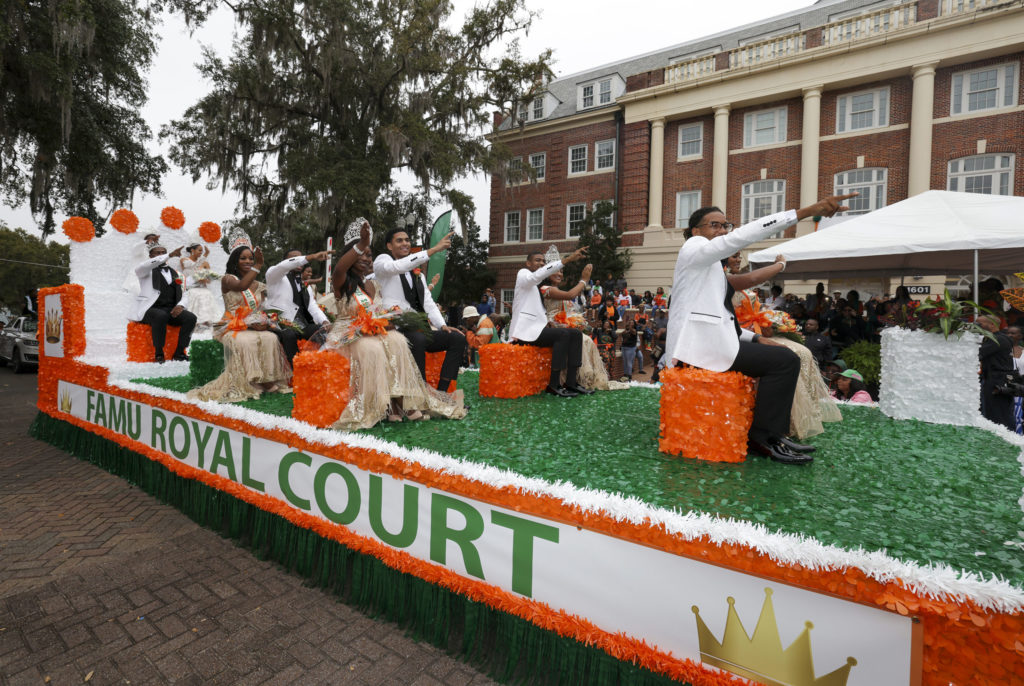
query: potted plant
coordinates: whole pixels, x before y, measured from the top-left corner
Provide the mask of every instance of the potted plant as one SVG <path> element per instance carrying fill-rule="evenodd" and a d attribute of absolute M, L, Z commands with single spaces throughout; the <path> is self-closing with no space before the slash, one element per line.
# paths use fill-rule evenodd
<path fill-rule="evenodd" d="M 959 425 L 973 425 L 979 414 L 980 391 L 979 372 L 979 348 L 982 335 L 990 335 L 970 320 L 973 313 L 986 311 L 971 301 L 957 302 L 946 289 L 942 297 L 929 299 L 917 306 L 907 326 L 895 326 L 884 329 L 881 336 L 881 385 L 879 395 L 879 407 L 886 416 L 899 419 L 916 419 L 928 422 Z"/>

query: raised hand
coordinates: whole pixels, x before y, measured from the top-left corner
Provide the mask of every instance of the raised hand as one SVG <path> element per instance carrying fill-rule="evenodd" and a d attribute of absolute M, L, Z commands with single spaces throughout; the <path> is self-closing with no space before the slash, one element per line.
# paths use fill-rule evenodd
<path fill-rule="evenodd" d="M 257 247 L 253 250 L 254 260 L 254 268 L 258 270 L 263 268 L 264 262 L 264 256 L 261 248 Z"/>
<path fill-rule="evenodd" d="M 427 251 L 431 256 L 443 250 L 450 248 L 452 232 L 450 232 L 443 237 L 442 237 L 438 243 Z"/>
<path fill-rule="evenodd" d="M 802 219 L 815 216 L 830 217 L 837 213 L 849 210 L 849 207 L 842 203 L 846 200 L 859 196 L 859 193 L 856 192 L 847 194 L 826 197 L 807 207 L 797 211 L 797 215 L 798 219 Z"/>
<path fill-rule="evenodd" d="M 306 261 L 325 261 L 329 256 L 333 254 L 334 250 L 326 250 L 315 253 L 306 256 Z"/>
<path fill-rule="evenodd" d="M 359 245 L 369 245 L 371 237 L 371 228 L 368 222 L 364 221 L 360 229 L 360 238 Z"/>
<path fill-rule="evenodd" d="M 581 275 L 581 280 L 585 282 L 589 282 L 592 272 L 593 268 L 592 264 L 588 263 L 583 269 Z"/>
<path fill-rule="evenodd" d="M 585 257 L 587 253 L 586 247 L 581 247 L 562 260 L 562 264 L 567 264 L 576 261 Z"/>

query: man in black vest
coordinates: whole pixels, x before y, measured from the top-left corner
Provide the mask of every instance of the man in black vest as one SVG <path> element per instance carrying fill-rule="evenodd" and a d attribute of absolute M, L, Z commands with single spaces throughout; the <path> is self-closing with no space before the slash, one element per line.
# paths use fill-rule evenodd
<path fill-rule="evenodd" d="M 319 343 L 318 337 L 322 335 L 322 331 L 330 322 L 311 296 L 301 279 L 301 272 L 309 262 L 326 260 L 330 251 L 324 251 L 304 256 L 300 250 L 290 250 L 282 262 L 268 269 L 266 276 L 267 294 L 265 309 L 279 311 L 281 317 L 301 327 L 301 333 L 290 327 L 283 327 L 279 330 L 274 330 L 290 363 L 298 351 L 298 339 L 313 340 Z"/>
<path fill-rule="evenodd" d="M 425 359 L 426 352 L 446 352 L 437 388 L 442 391 L 448 391 L 450 382 L 457 379 L 459 369 L 464 360 L 466 348 L 466 338 L 460 331 L 447 325 L 431 295 L 420 267 L 426 265 L 432 255 L 450 247 L 450 238 L 446 236 L 435 246 L 427 250 L 411 254 L 411 243 L 408 233 L 403 229 L 392 229 L 385 234 L 387 253 L 380 254 L 374 261 L 374 277 L 380 287 L 380 295 L 386 308 L 397 305 L 404 311 L 412 310 L 425 313 L 434 329 L 430 337 L 419 331 L 404 332 L 408 339 L 413 356 L 422 376 L 426 380 Z"/>
<path fill-rule="evenodd" d="M 166 248 L 156 245 L 149 250 L 150 258 L 134 269 L 140 285 L 140 293 L 129 318 L 150 326 L 156 361 L 162 364 L 165 360 L 163 350 L 166 337 L 167 325 L 179 326 L 178 343 L 171 359 L 178 361 L 187 361 L 186 349 L 189 345 L 192 332 L 196 324 L 196 316 L 187 310 L 187 293 L 183 288 L 182 276 L 166 264 L 168 257 Z M 172 255 L 180 254 L 180 247 Z"/>

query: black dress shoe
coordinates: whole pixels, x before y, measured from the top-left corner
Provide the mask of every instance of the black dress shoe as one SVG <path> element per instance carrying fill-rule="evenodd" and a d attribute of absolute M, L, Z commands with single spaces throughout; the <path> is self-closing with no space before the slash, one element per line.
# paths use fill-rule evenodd
<path fill-rule="evenodd" d="M 565 389 L 578 395 L 590 395 L 594 394 L 594 390 L 583 387 L 577 384 L 578 385 L 566 386 Z"/>
<path fill-rule="evenodd" d="M 777 441 L 767 443 L 761 443 L 751 442 L 750 446 L 753 451 L 757 453 L 768 457 L 774 461 L 786 464 L 806 464 L 813 461 L 813 457 L 800 453 L 793 452 Z"/>
<path fill-rule="evenodd" d="M 567 398 L 576 397 L 578 394 L 564 387 L 553 387 L 549 385 L 545 388 L 545 392 L 558 397 Z"/>
<path fill-rule="evenodd" d="M 165 363 L 165 358 L 163 354 L 158 352 L 155 356 L 155 362 L 161 364 Z"/>
<path fill-rule="evenodd" d="M 172 361 L 189 361 L 189 357 L 184 353 L 177 353 L 172 356 Z"/>
<path fill-rule="evenodd" d="M 793 451 L 800 453 L 810 453 L 815 451 L 816 447 L 812 445 L 798 443 L 786 437 L 780 437 L 778 440 L 781 444 Z"/>

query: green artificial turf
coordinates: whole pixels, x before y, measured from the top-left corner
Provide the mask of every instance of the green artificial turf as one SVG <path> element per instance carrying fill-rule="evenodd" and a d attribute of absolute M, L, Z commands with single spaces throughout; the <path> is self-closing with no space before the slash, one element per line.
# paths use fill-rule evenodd
<path fill-rule="evenodd" d="M 656 506 L 685 511 L 695 510 L 764 524 L 768 529 L 801 534 L 845 548 L 885 549 L 893 556 L 925 563 L 940 562 L 968 570 L 1002 576 L 1019 586 L 1024 584 L 1024 553 L 1005 542 L 1022 542 L 1024 522 L 1019 502 L 1024 484 L 1016 448 L 988 432 L 977 429 L 889 419 L 874 408 L 843 406 L 844 422 L 826 425 L 826 432 L 808 441 L 818 447 L 812 466 L 786 466 L 753 455 L 743 465 L 712 463 L 668 456 L 657 451 L 658 390 L 638 388 L 570 399 L 541 396 L 511 400 L 479 398 L 476 374 L 463 374 L 458 382 L 472 408 L 466 420 L 384 423 L 367 432 L 405 446 L 424 448 L 551 481 L 569 481 L 578 486 L 638 497 Z M 271 395 L 241 405 L 278 415 L 290 415 L 291 396 Z M 138 381 L 165 388 L 188 390 L 189 377 Z"/>

